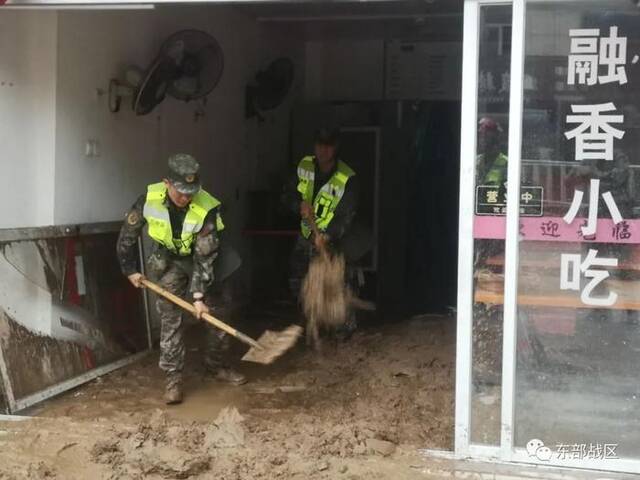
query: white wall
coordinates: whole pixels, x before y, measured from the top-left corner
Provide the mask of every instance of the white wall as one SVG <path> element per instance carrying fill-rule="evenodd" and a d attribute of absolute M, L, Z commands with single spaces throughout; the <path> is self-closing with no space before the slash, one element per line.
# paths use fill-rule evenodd
<path fill-rule="evenodd" d="M 243 201 L 250 173 L 248 167 L 255 137 L 249 135 L 250 123 L 244 119 L 244 87 L 251 76 L 258 57 L 258 30 L 254 21 L 228 8 L 185 7 L 180 9 L 160 11 L 158 17 L 158 30 L 163 38 L 181 29 L 194 28 L 203 30 L 213 35 L 219 43 L 224 54 L 224 72 L 219 84 L 209 96 L 205 109 L 205 115 L 196 121 L 194 117 L 196 105 L 169 99 L 163 103 L 162 110 L 164 119 L 160 150 L 164 158 L 177 151 L 191 152 L 199 159 L 203 172 L 202 176 L 205 187 L 223 202 L 224 218 L 228 233 L 235 244 L 240 240 L 239 233 L 243 225 L 244 206 Z"/>
<path fill-rule="evenodd" d="M 56 39 L 57 23 L 56 13 L 16 12 L 2 11 L 0 15 L 0 163 L 2 170 L 0 177 L 0 190 L 3 196 L 0 202 L 0 228 L 48 225 L 53 223 L 53 208 L 55 132 Z"/>
<path fill-rule="evenodd" d="M 115 115 L 108 111 L 107 94 L 109 79 L 116 77 L 122 78 L 123 71 L 129 64 L 147 67 L 158 51 L 153 12 L 126 12 L 69 12 L 59 14 L 58 68 L 56 126 L 55 224 L 81 223 L 107 221 L 123 218 L 124 212 L 144 190 L 144 186 L 155 178 L 155 173 L 163 164 L 159 149 L 160 121 L 157 111 L 146 117 L 136 117 L 130 107 L 130 100 L 124 100 L 121 111 Z M 98 140 L 100 153 L 98 157 L 85 157 L 85 144 L 90 139 Z"/>
<path fill-rule="evenodd" d="M 301 43 L 297 48 L 271 32 L 264 32 L 254 20 L 230 7 L 159 8 L 154 11 L 128 12 L 72 12 L 60 14 L 58 59 L 59 65 L 58 88 L 55 209 L 55 224 L 118 220 L 148 183 L 158 180 L 166 173 L 166 157 L 175 152 L 191 152 L 202 164 L 204 186 L 225 203 L 225 218 L 230 234 L 239 240 L 238 233 L 244 224 L 246 190 L 263 184 L 262 179 L 285 164 L 288 147 L 288 110 L 286 105 L 268 116 L 265 123 L 245 119 L 245 87 L 259 69 L 278 56 L 292 56 L 298 64 L 298 73 L 303 71 L 304 51 Z M 155 58 L 162 43 L 171 33 L 188 28 L 202 29 L 213 35 L 221 45 L 225 58 L 225 67 L 220 83 L 208 97 L 203 116 L 193 115 L 202 107 L 198 102 L 184 103 L 168 97 L 150 116 L 135 117 L 126 103 L 118 114 L 108 112 L 106 95 L 97 96 L 97 89 L 107 90 L 109 79 L 120 74 L 128 63 L 145 67 Z M 99 158 L 85 158 L 84 145 L 89 138 L 99 140 L 101 153 Z"/>
<path fill-rule="evenodd" d="M 302 43 L 294 44 L 283 34 L 261 28 L 255 20 L 230 7 L 183 6 L 158 8 L 152 11 L 78 11 L 53 13 L 3 12 L 0 17 L 0 80 L 14 83 L 13 87 L 0 87 L 0 136 L 3 165 L 12 165 L 12 174 L 0 176 L 0 187 L 12 202 L 1 202 L 0 228 L 71 224 L 119 220 L 148 183 L 158 180 L 165 174 L 167 156 L 178 151 L 193 153 L 202 163 L 204 186 L 226 203 L 225 220 L 236 240 L 244 222 L 246 192 L 253 188 L 265 188 L 286 163 L 288 151 L 289 109 L 294 93 L 282 108 L 267 114 L 265 123 L 245 119 L 245 87 L 269 61 L 283 55 L 295 58 L 297 78 L 296 92 L 300 92 L 304 71 L 304 47 Z M 225 69 L 218 87 L 210 94 L 202 117 L 193 116 L 199 105 L 167 99 L 150 115 L 138 117 L 132 113 L 129 100 L 125 100 L 119 113 L 108 112 L 107 95 L 109 79 L 121 78 L 127 65 L 147 67 L 168 35 L 184 28 L 198 28 L 209 32 L 220 42 L 225 56 Z M 88 140 L 97 140 L 99 147 L 99 157 L 85 156 L 85 146 Z"/>
<path fill-rule="evenodd" d="M 227 229 L 226 237 L 241 252 L 244 259 L 248 260 L 249 246 L 241 233 L 248 208 L 247 193 L 250 189 L 265 188 L 274 172 L 285 168 L 288 157 L 289 108 L 295 95 L 301 88 L 304 53 L 303 44 L 293 45 L 274 32 L 261 29 L 254 19 L 228 7 L 188 7 L 179 9 L 159 11 L 158 25 L 160 34 L 164 37 L 183 28 L 197 28 L 211 33 L 219 42 L 224 53 L 224 72 L 219 84 L 209 97 L 205 109 L 206 115 L 194 121 L 195 106 L 169 99 L 162 104 L 163 123 L 160 149 L 164 157 L 176 151 L 190 151 L 196 155 L 202 165 L 204 186 L 224 203 L 224 218 Z M 253 80 L 258 70 L 266 67 L 269 62 L 280 56 L 288 56 L 294 60 L 298 74 L 296 86 L 285 104 L 276 110 L 265 114 L 265 123 L 245 118 L 245 86 Z"/>

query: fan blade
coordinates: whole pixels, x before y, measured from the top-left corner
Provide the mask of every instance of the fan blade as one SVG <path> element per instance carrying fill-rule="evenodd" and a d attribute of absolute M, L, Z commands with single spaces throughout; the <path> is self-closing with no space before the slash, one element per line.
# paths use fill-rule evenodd
<path fill-rule="evenodd" d="M 224 67 L 224 60 L 222 51 L 215 38 L 204 32 L 196 30 L 184 30 L 173 35 L 163 44 L 162 52 L 176 62 L 177 73 L 168 86 L 167 94 L 179 100 L 190 101 L 207 95 L 213 90 L 220 80 Z M 176 52 L 180 52 L 179 56 Z"/>

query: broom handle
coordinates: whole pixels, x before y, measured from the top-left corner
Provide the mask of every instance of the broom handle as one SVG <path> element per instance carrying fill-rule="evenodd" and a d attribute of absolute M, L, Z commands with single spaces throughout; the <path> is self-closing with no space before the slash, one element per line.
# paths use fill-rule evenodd
<path fill-rule="evenodd" d="M 318 237 L 322 234 L 319 229 L 317 225 L 315 215 L 314 216 L 314 217 L 309 220 L 310 226 L 315 236 Z M 326 248 L 323 243 L 322 249 L 321 247 L 320 252 L 320 253 L 324 255 L 328 255 L 326 254 L 328 253 Z"/>
<path fill-rule="evenodd" d="M 209 323 L 231 335 L 252 347 L 261 350 L 265 349 L 261 345 L 250 337 L 214 317 L 207 313 L 203 313 L 201 317 Z M 146 287 L 184 309 L 192 314 L 196 315 L 196 308 L 190 303 L 173 294 L 165 289 L 146 279 L 144 279 L 140 282 Z"/>

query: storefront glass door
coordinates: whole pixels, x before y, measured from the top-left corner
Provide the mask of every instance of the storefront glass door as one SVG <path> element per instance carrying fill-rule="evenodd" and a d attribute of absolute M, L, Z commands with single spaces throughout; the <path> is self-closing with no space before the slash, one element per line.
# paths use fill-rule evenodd
<path fill-rule="evenodd" d="M 520 238 L 518 256 L 514 443 L 539 460 L 583 460 L 608 462 L 618 458 L 640 458 L 640 387 L 637 381 L 637 369 L 640 362 L 640 236 L 638 176 L 640 143 L 640 67 L 637 63 L 640 53 L 640 10 L 629 2 L 620 0 L 544 2 L 533 0 L 526 3 L 522 137 L 520 176 Z"/>
<path fill-rule="evenodd" d="M 635 371 L 640 359 L 640 258 L 640 223 L 635 223 L 640 211 L 640 163 L 635 152 L 640 151 L 640 111 L 636 105 L 640 86 L 640 9 L 626 0 L 591 0 L 490 2 L 466 0 L 465 16 L 461 202 L 461 227 L 460 252 L 459 314 L 456 452 L 463 455 L 540 464 L 632 472 L 640 472 L 640 392 Z"/>

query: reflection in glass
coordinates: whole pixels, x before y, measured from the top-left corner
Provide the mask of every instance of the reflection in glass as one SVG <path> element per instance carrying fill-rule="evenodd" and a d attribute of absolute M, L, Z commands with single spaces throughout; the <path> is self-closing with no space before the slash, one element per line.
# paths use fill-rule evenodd
<path fill-rule="evenodd" d="M 640 54 L 640 18 L 638 9 L 627 1 L 538 2 L 530 0 L 527 7 L 522 166 L 522 186 L 539 186 L 544 192 L 543 210 L 537 218 L 522 214 L 518 285 L 519 293 L 515 434 L 516 446 L 524 447 L 533 437 L 553 446 L 580 445 L 579 459 L 596 458 L 588 447 L 614 443 L 617 457 L 640 457 L 640 401 L 636 367 L 640 364 L 640 247 L 638 169 L 640 165 L 640 113 L 636 104 L 640 87 L 640 62 L 634 63 L 635 56 Z"/>
<path fill-rule="evenodd" d="M 473 390 L 471 400 L 471 442 L 475 444 L 499 445 L 500 435 L 502 336 L 503 311 L 501 301 L 495 300 L 502 296 L 504 280 L 504 212 L 506 192 L 505 187 L 507 167 L 506 147 L 508 135 L 509 88 L 511 26 L 511 5 L 480 6 L 480 18 L 477 152 L 476 159 L 476 220 L 481 217 L 490 221 L 489 228 L 474 228 L 474 297 L 473 320 L 473 369 L 472 376 Z"/>

